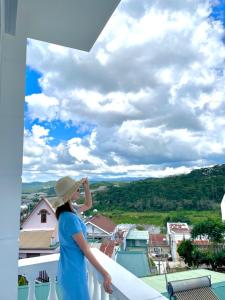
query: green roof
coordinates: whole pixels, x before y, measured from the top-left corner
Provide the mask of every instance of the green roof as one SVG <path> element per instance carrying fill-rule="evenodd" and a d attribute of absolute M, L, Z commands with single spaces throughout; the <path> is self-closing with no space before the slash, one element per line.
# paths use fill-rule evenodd
<path fill-rule="evenodd" d="M 221 282 L 221 283 L 214 284 L 212 285 L 212 289 L 217 296 L 219 300 L 225 300 L 225 282 Z"/>
<path fill-rule="evenodd" d="M 216 294 L 220 300 L 225 300 L 225 274 L 205 269 L 195 269 L 197 270 L 192 270 L 180 272 L 171 273 L 167 274 L 167 280 L 170 281 L 183 280 L 188 279 L 205 276 L 211 276 L 212 288 L 212 289 Z M 141 279 L 150 286 L 158 291 L 165 296 L 167 296 L 166 283 L 165 279 L 165 275 L 157 275 L 155 276 L 150 276 L 142 278 Z"/>
<path fill-rule="evenodd" d="M 131 230 L 128 234 L 126 238 L 126 239 L 139 240 L 148 240 L 149 238 L 149 233 L 148 231 L 138 230 Z"/>
<path fill-rule="evenodd" d="M 116 258 L 116 262 L 123 266 L 125 268 L 132 273 L 138 277 L 142 277 L 151 275 L 150 270 L 147 254 L 143 252 L 139 252 L 131 251 L 133 252 L 123 251 L 118 251 L 117 254 Z"/>

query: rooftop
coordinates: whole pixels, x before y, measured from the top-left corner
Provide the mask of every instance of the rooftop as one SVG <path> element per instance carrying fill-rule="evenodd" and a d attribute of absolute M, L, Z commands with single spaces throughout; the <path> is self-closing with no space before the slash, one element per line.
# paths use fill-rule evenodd
<path fill-rule="evenodd" d="M 224 300 L 225 298 L 225 274 L 205 269 L 195 269 L 197 270 L 192 270 L 167 274 L 167 280 L 169 281 L 173 281 L 182 280 L 200 277 L 205 276 L 211 276 L 212 288 L 213 290 L 219 298 L 220 300 Z M 155 276 L 151 276 L 142 278 L 143 281 L 153 288 L 161 293 L 162 295 L 167 296 L 166 283 L 165 279 L 165 275 L 157 275 Z"/>
<path fill-rule="evenodd" d="M 149 236 L 149 240 L 150 246 L 168 246 L 168 242 L 166 238 L 166 235 L 162 234 L 150 234 Z"/>
<path fill-rule="evenodd" d="M 197 246 L 208 246 L 210 244 L 209 240 L 193 240 L 192 243 Z"/>
<path fill-rule="evenodd" d="M 97 214 L 86 221 L 86 224 L 90 222 L 91 223 L 95 225 L 100 228 L 109 233 L 113 232 L 115 230 L 116 226 L 111 220 L 111 219 L 106 217 L 99 214 Z"/>
<path fill-rule="evenodd" d="M 115 241 L 111 240 L 107 240 L 109 241 L 105 241 L 101 244 L 100 248 L 100 252 L 101 251 L 107 255 L 107 256 L 112 257 L 114 250 L 115 245 Z"/>
<path fill-rule="evenodd" d="M 51 237 L 54 237 L 55 235 L 55 230 L 22 230 L 21 232 L 20 230 L 19 245 L 20 249 L 48 249 L 52 248 L 51 245 Z"/>
<path fill-rule="evenodd" d="M 182 223 L 178 222 L 180 223 L 167 223 L 167 230 L 169 234 L 172 233 L 182 233 L 180 234 L 186 233 L 190 233 L 190 229 L 187 223 Z"/>
<path fill-rule="evenodd" d="M 118 251 L 117 254 L 116 258 L 116 262 L 118 263 L 126 269 L 138 277 L 140 277 L 149 276 L 151 273 L 147 255 L 145 253 L 137 251 L 133 251 L 129 252 L 127 251 Z"/>
<path fill-rule="evenodd" d="M 149 239 L 149 235 L 148 231 L 138 230 L 130 230 L 126 238 L 126 239 L 139 240 L 147 240 Z"/>

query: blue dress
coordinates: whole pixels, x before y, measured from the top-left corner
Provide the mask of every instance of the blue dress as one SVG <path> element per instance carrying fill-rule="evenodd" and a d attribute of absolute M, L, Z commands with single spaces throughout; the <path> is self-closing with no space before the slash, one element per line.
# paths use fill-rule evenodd
<path fill-rule="evenodd" d="M 90 300 L 88 289 L 86 259 L 83 253 L 76 242 L 73 240 L 72 235 L 81 232 L 86 240 L 86 226 L 76 213 L 68 212 L 62 212 L 59 217 L 59 229 L 60 255 L 58 266 L 58 281 L 62 296 L 64 300 Z"/>

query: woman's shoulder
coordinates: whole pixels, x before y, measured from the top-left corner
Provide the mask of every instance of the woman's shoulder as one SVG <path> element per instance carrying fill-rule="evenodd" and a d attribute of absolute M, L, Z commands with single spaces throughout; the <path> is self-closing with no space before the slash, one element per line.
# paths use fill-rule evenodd
<path fill-rule="evenodd" d="M 73 212 L 65 211 L 61 213 L 60 216 L 61 218 L 66 219 L 71 219 L 78 218 L 77 214 Z"/>

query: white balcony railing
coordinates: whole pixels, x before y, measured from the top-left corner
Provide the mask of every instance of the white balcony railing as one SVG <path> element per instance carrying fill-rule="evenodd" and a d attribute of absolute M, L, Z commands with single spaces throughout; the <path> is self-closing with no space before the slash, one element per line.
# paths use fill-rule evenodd
<path fill-rule="evenodd" d="M 100 273 L 88 262 L 89 291 L 91 300 L 154 300 L 167 300 L 161 294 L 146 284 L 141 280 L 125 269 L 96 248 L 92 248 L 92 251 L 95 256 L 107 270 L 110 274 L 112 278 L 112 285 L 113 291 L 112 295 L 106 294 L 102 285 L 103 279 Z M 28 296 L 27 300 L 36 300 L 35 295 L 35 281 L 40 271 L 45 270 L 49 277 L 49 291 L 48 300 L 57 300 L 56 285 L 56 276 L 59 254 L 48 255 L 39 257 L 23 259 L 19 260 L 18 265 L 19 275 L 24 275 L 28 281 Z"/>

